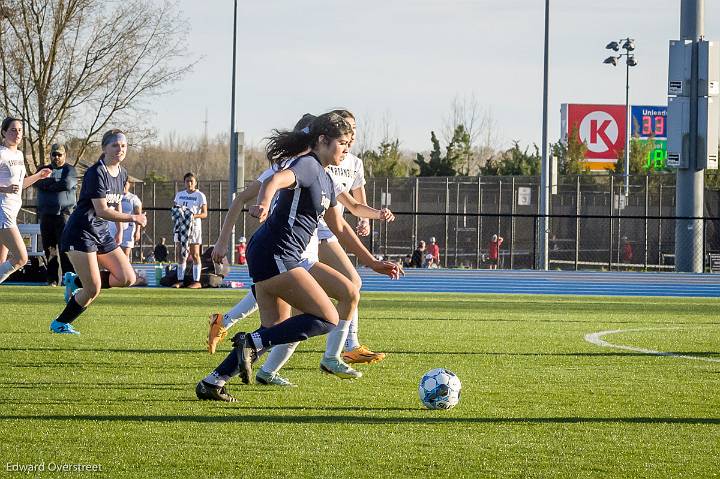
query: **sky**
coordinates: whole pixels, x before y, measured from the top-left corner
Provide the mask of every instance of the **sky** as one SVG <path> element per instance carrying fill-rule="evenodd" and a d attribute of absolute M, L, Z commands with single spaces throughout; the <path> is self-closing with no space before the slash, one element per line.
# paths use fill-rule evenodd
<path fill-rule="evenodd" d="M 275 128 L 290 128 L 304 112 L 319 113 L 341 106 L 354 112 L 368 141 L 378 143 L 384 130 L 401 141 L 401 149 L 416 151 L 430 150 L 430 131 L 441 132 L 455 99 L 474 99 L 480 109 L 493 119 L 497 148 L 509 147 L 515 139 L 524 145 L 541 143 L 544 21 L 544 0 L 366 0 L 362 2 L 342 2 L 335 0 L 238 1 L 238 53 L 236 91 L 236 129 L 244 131 L 247 145 L 257 145 Z M 637 66 L 630 70 L 630 104 L 665 105 L 669 40 L 679 38 L 681 0 L 551 0 L 550 27 L 549 140 L 560 138 L 560 103 L 600 103 L 625 104 L 625 69 L 601 63 L 611 52 L 604 48 L 608 42 L 628 37 L 635 38 Z M 206 117 L 209 136 L 230 131 L 233 15 L 232 0 L 177 1 L 189 25 L 188 58 L 199 60 L 192 72 L 148 105 L 155 115 L 152 122 L 161 138 L 169 133 L 202 136 Z M 720 39 L 720 1 L 707 1 L 705 7 L 705 35 L 710 40 Z"/>

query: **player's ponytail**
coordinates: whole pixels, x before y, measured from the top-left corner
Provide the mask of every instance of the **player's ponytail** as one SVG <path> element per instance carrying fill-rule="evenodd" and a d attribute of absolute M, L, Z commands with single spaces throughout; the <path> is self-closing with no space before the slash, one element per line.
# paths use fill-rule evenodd
<path fill-rule="evenodd" d="M 266 153 L 268 160 L 272 163 L 279 163 L 287 159 L 292 158 L 316 146 L 321 136 L 327 139 L 335 139 L 345 135 L 352 134 L 352 129 L 349 123 L 338 114 L 331 112 L 318 116 L 308 125 L 299 130 L 273 130 L 273 135 L 267 139 Z"/>

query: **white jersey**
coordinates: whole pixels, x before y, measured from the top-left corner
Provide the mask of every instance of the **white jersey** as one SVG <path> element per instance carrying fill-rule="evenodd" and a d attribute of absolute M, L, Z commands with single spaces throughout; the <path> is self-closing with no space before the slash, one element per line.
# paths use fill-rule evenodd
<path fill-rule="evenodd" d="M 301 258 L 310 262 L 308 269 L 311 267 L 313 262 L 318 262 L 319 248 L 318 229 L 316 229 L 311 237 L 307 247 L 301 255 Z M 262 183 L 273 175 L 278 171 L 284 170 L 286 168 L 293 162 L 294 158 L 286 161 L 279 165 L 274 165 L 264 171 L 258 176 L 257 181 Z M 271 213 L 275 203 L 275 197 L 271 202 Z"/>
<path fill-rule="evenodd" d="M 202 212 L 202 206 L 207 204 L 206 196 L 198 190 L 190 193 L 185 190 L 182 190 L 177 193 L 174 200 L 174 205 L 184 206 L 190 209 L 194 214 L 198 214 Z M 201 218 L 194 218 L 194 231 L 199 234 L 201 231 Z"/>
<path fill-rule="evenodd" d="M 133 214 L 136 208 L 140 209 L 142 205 L 139 197 L 132 193 L 128 192 L 128 193 L 123 194 L 121 201 L 121 209 L 122 213 Z M 122 224 L 123 234 L 123 243 L 125 243 L 132 240 L 137 225 L 133 222 L 127 222 Z M 112 236 L 116 234 L 115 222 L 107 222 Z"/>
<path fill-rule="evenodd" d="M 0 193 L 0 228 L 14 225 L 22 203 L 21 196 L 23 188 L 23 182 L 26 172 L 23 153 L 18 150 L 11 150 L 0 144 L 0 186 L 5 187 L 13 185 L 18 185 L 20 190 L 16 193 Z"/>
<path fill-rule="evenodd" d="M 335 186 L 335 193 L 337 197 L 342 193 L 347 193 L 366 184 L 364 172 L 363 160 L 349 152 L 338 166 L 332 165 L 327 166 L 326 170 L 330 175 Z M 334 236 L 323 219 L 319 220 L 318 233 L 320 239 L 328 239 Z M 337 207 L 341 215 L 344 211 L 344 207 L 339 201 Z"/>

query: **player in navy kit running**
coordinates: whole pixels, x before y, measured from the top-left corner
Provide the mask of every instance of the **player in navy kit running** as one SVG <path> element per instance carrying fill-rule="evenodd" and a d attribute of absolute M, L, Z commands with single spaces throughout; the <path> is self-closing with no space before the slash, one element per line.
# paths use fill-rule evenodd
<path fill-rule="evenodd" d="M 321 263 L 315 263 L 310 269 L 300 258 L 324 214 L 328 225 L 344 246 L 357 255 L 359 261 L 379 273 L 398 279 L 402 271 L 395 263 L 376 260 L 362 244 L 352 229 L 332 207 L 336 204 L 333 181 L 323 168 L 331 164 L 339 164 L 347 152 L 352 133 L 350 125 L 338 114 L 329 113 L 320 116 L 313 122 L 308 133 L 291 131 L 276 132 L 267 145 L 268 158 L 275 163 L 294 157 L 310 148 L 310 153 L 299 157 L 286 169 L 278 172 L 261 187 L 257 205 L 250 207 L 251 214 L 262 222 L 267 219 L 250 240 L 247 251 L 249 271 L 253 279 L 261 318 L 261 327 L 251 334 L 239 333 L 233 338 L 234 349 L 218 367 L 196 385 L 196 395 L 201 399 L 235 402 L 235 398 L 228 394 L 224 384 L 238 374 L 245 383 L 251 382 L 252 362 L 263 350 L 275 345 L 304 340 L 330 331 L 341 319 L 348 320 L 359 299 L 358 288 L 340 273 Z M 272 213 L 268 216 L 271 199 L 278 193 Z M 304 313 L 290 317 L 290 306 Z M 329 298 L 338 299 L 337 309 Z M 335 364 L 322 364 L 327 368 L 334 368 Z"/>
<path fill-rule="evenodd" d="M 79 334 L 71 324 L 89 305 L 99 294 L 101 288 L 124 287 L 132 285 L 136 281 L 135 273 L 127 257 L 117 245 L 108 228 L 108 221 L 119 222 L 133 222 L 143 227 L 147 224 L 145 214 L 130 214 L 121 212 L 120 205 L 128 172 L 119 164 L 124 160 L 127 150 L 127 138 L 121 130 L 114 129 L 105 133 L 102 138 L 102 154 L 96 163 L 88 169 L 85 173 L 77 207 L 68 220 L 61 239 L 61 251 L 66 252 L 73 265 L 82 285 L 81 289 L 76 289 L 67 299 L 66 307 L 50 326 L 52 332 L 62 334 Z M 78 286 L 76 278 L 65 276 L 66 288 L 72 289 Z"/>

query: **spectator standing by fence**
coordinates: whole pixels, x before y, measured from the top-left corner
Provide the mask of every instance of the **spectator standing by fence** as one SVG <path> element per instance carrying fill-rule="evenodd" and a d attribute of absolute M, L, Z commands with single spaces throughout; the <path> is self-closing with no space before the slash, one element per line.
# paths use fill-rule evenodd
<path fill-rule="evenodd" d="M 488 247 L 489 252 L 488 256 L 490 264 L 489 269 L 497 269 L 499 265 L 500 249 L 504 240 L 500 235 L 494 234 L 492 237 Z"/>
<path fill-rule="evenodd" d="M 160 262 L 166 262 L 168 258 L 168 250 L 166 244 L 166 237 L 161 237 L 160 241 L 155 247 L 153 252 L 155 261 Z"/>
<path fill-rule="evenodd" d="M 124 254 L 131 260 L 131 254 L 136 242 L 139 242 L 141 233 L 141 226 L 133 222 L 121 223 L 109 222 L 108 224 L 110 233 L 121 248 Z M 121 203 L 121 212 L 130 215 L 142 215 L 142 203 L 138 196 L 130 192 L 131 182 L 129 178 L 125 181 Z M 117 232 L 117 225 L 121 225 L 121 231 Z"/>
<path fill-rule="evenodd" d="M 236 264 L 243 265 L 247 264 L 246 253 L 246 239 L 243 235 L 239 240 L 239 244 L 236 247 Z"/>
<path fill-rule="evenodd" d="M 45 167 L 51 169 L 51 175 L 47 178 L 39 180 L 34 185 L 37 189 L 38 216 L 44 252 L 47 262 L 47 282 L 51 285 L 57 285 L 60 276 L 59 267 L 63 273 L 75 271 L 66 253 L 61 253 L 58 247 L 65 225 L 77 202 L 76 193 L 78 183 L 76 169 L 67 162 L 65 146 L 61 144 L 52 144 L 51 149 L 51 164 Z"/>
<path fill-rule="evenodd" d="M 425 242 L 420 240 L 416 249 L 413 253 L 411 259 L 411 267 L 416 268 L 420 268 L 424 267 L 425 261 L 425 256 L 426 246 Z"/>
<path fill-rule="evenodd" d="M 430 237 L 430 244 L 427 249 L 428 253 L 432 255 L 432 264 L 436 268 L 440 268 L 440 249 L 435 237 Z"/>

